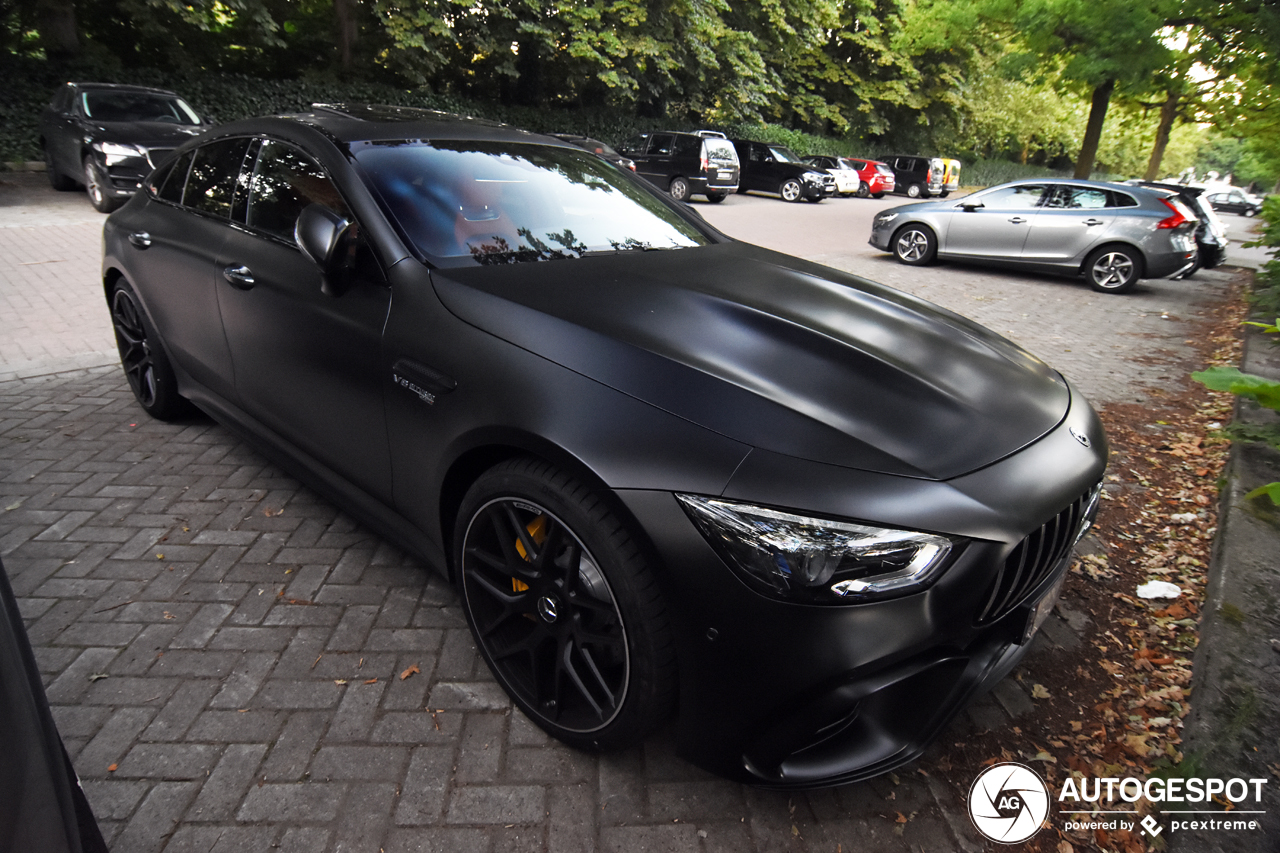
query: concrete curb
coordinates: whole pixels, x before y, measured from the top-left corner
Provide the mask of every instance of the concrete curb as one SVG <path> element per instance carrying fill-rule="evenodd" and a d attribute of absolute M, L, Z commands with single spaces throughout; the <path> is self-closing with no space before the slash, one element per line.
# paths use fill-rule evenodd
<path fill-rule="evenodd" d="M 1268 779 L 1261 805 L 1245 799 L 1229 813 L 1185 815 L 1178 819 L 1230 819 L 1258 820 L 1259 829 L 1248 831 L 1201 830 L 1171 833 L 1168 839 L 1170 853 L 1270 853 L 1280 838 L 1280 782 L 1274 769 L 1280 762 L 1280 655 L 1271 645 L 1280 635 L 1280 512 L 1268 499 L 1246 501 L 1244 496 L 1257 486 L 1280 479 L 1280 454 L 1265 445 L 1239 442 L 1232 447 L 1220 504 L 1219 522 L 1200 627 L 1200 640 L 1193 661 L 1192 710 L 1185 720 L 1182 769 L 1187 777 Z M 1273 338 L 1252 331 L 1246 335 L 1243 371 L 1280 379 L 1280 353 Z M 1237 405 L 1237 420 L 1254 423 L 1274 421 L 1276 416 L 1247 400 Z M 1190 809 L 1196 806 L 1183 804 L 1167 809 Z M 1246 814 L 1251 810 L 1265 810 L 1266 814 Z"/>

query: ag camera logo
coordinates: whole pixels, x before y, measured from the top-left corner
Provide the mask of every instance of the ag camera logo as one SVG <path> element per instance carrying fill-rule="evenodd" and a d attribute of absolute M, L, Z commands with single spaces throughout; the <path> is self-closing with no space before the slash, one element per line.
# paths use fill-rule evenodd
<path fill-rule="evenodd" d="M 975 780 L 968 798 L 968 810 L 975 826 L 986 838 L 999 843 L 1011 844 L 1026 841 L 1038 832 L 1048 815 L 1050 799 L 1046 784 L 1034 770 L 1020 764 L 1009 762 L 994 765 L 981 773 Z"/>

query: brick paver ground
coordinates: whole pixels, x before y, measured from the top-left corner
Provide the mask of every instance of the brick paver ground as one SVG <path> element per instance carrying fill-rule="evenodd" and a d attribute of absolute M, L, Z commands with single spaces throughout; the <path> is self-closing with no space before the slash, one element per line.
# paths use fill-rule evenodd
<path fill-rule="evenodd" d="M 929 757 L 892 777 L 815 793 L 773 794 L 712 778 L 675 757 L 669 730 L 631 751 L 598 759 L 553 743 L 508 704 L 476 653 L 453 591 L 440 579 L 298 483 L 207 418 L 166 425 L 148 419 L 135 404 L 116 366 L 56 372 L 70 360 L 100 358 L 110 333 L 96 288 L 97 244 L 84 244 L 101 220 L 66 221 L 40 205 L 65 199 L 27 187 L 23 202 L 0 206 L 0 316 L 6 349 L 0 350 L 0 553 L 12 578 L 62 734 L 112 848 L 120 853 L 258 851 L 700 851 L 975 851 L 981 849 L 960 805 L 963 794 L 926 775 Z M 1183 347 L 1181 321 L 1220 286 L 1211 276 L 1200 283 L 1158 283 L 1131 298 L 1097 298 L 1079 286 L 996 275 L 998 301 L 964 285 L 947 290 L 945 268 L 934 268 L 913 283 L 927 294 L 1025 341 L 1053 329 L 1072 353 L 1072 377 L 1102 401 L 1136 396 Z M 1012 678 L 968 711 L 944 737 L 1007 725 L 1033 704 Z M 1036 641 L 1069 646 L 1076 642 L 1069 602 Z M 1117 342 L 1143 354 L 1143 360 L 1108 358 Z M 24 266 L 28 259 L 49 262 L 37 277 Z"/>

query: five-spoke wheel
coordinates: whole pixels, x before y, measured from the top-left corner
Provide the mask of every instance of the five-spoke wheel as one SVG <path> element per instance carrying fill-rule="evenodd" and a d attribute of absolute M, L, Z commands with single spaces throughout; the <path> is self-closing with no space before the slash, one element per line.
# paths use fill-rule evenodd
<path fill-rule="evenodd" d="M 933 261 L 937 250 L 937 240 L 931 229 L 926 226 L 915 224 L 909 224 L 898 231 L 892 239 L 892 247 L 895 257 L 902 263 L 910 265 L 924 265 Z"/>
<path fill-rule="evenodd" d="M 671 180 L 669 187 L 669 194 L 674 200 L 683 202 L 689 199 L 691 192 L 690 184 L 686 178 L 678 176 Z"/>
<path fill-rule="evenodd" d="M 91 157 L 86 157 L 83 164 L 83 172 L 86 191 L 91 203 L 96 210 L 108 214 L 120 206 L 121 201 L 115 197 L 109 194 L 109 180 L 98 167 Z"/>
<path fill-rule="evenodd" d="M 1134 287 L 1141 276 L 1141 260 L 1133 250 L 1123 247 L 1110 246 L 1102 248 L 1091 254 L 1085 264 L 1085 272 L 1094 290 L 1110 293 L 1121 293 L 1129 291 Z"/>
<path fill-rule="evenodd" d="M 783 200 L 790 202 L 797 202 L 801 199 L 802 193 L 802 188 L 798 179 L 786 179 L 780 186 L 779 193 Z"/>
<path fill-rule="evenodd" d="M 668 715 L 674 693 L 674 658 L 669 630 L 649 564 L 621 521 L 592 490 L 537 459 L 517 459 L 498 465 L 480 477 L 464 497 L 456 529 L 456 559 L 464 608 L 480 651 L 506 691 L 533 721 L 571 746 L 599 750 L 620 748 L 637 742 Z"/>
<path fill-rule="evenodd" d="M 165 421 L 188 412 L 188 403 L 179 395 L 174 373 L 151 325 L 131 288 L 123 279 L 115 284 L 110 297 L 110 312 L 121 361 L 129 385 L 139 404 L 152 416 Z"/>

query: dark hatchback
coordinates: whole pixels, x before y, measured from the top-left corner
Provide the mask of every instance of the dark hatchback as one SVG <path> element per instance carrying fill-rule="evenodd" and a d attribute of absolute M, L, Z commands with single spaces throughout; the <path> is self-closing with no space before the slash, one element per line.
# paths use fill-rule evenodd
<path fill-rule="evenodd" d="M 179 145 L 206 130 L 209 125 L 178 94 L 160 89 L 112 84 L 75 82 L 61 86 L 40 118 L 40 139 L 49 180 L 54 189 L 67 190 L 83 184 L 94 207 L 103 212 L 114 210 L 137 191 L 146 175 Z"/>
<path fill-rule="evenodd" d="M 535 134 L 443 115 L 351 106 L 238 122 L 182 148 L 106 226 L 103 282 L 129 382 L 142 406 L 156 417 L 177 417 L 191 400 L 454 581 L 481 654 L 521 710 L 553 736 L 585 750 L 634 745 L 675 712 L 680 752 L 706 769 L 750 783 L 779 786 L 833 785 L 885 772 L 917 756 L 953 715 L 1013 668 L 1062 583 L 1073 547 L 1095 514 L 1107 443 L 1094 410 L 1059 374 L 1017 346 L 964 318 L 879 284 L 724 237 L 683 204 L 588 153 Z"/>

